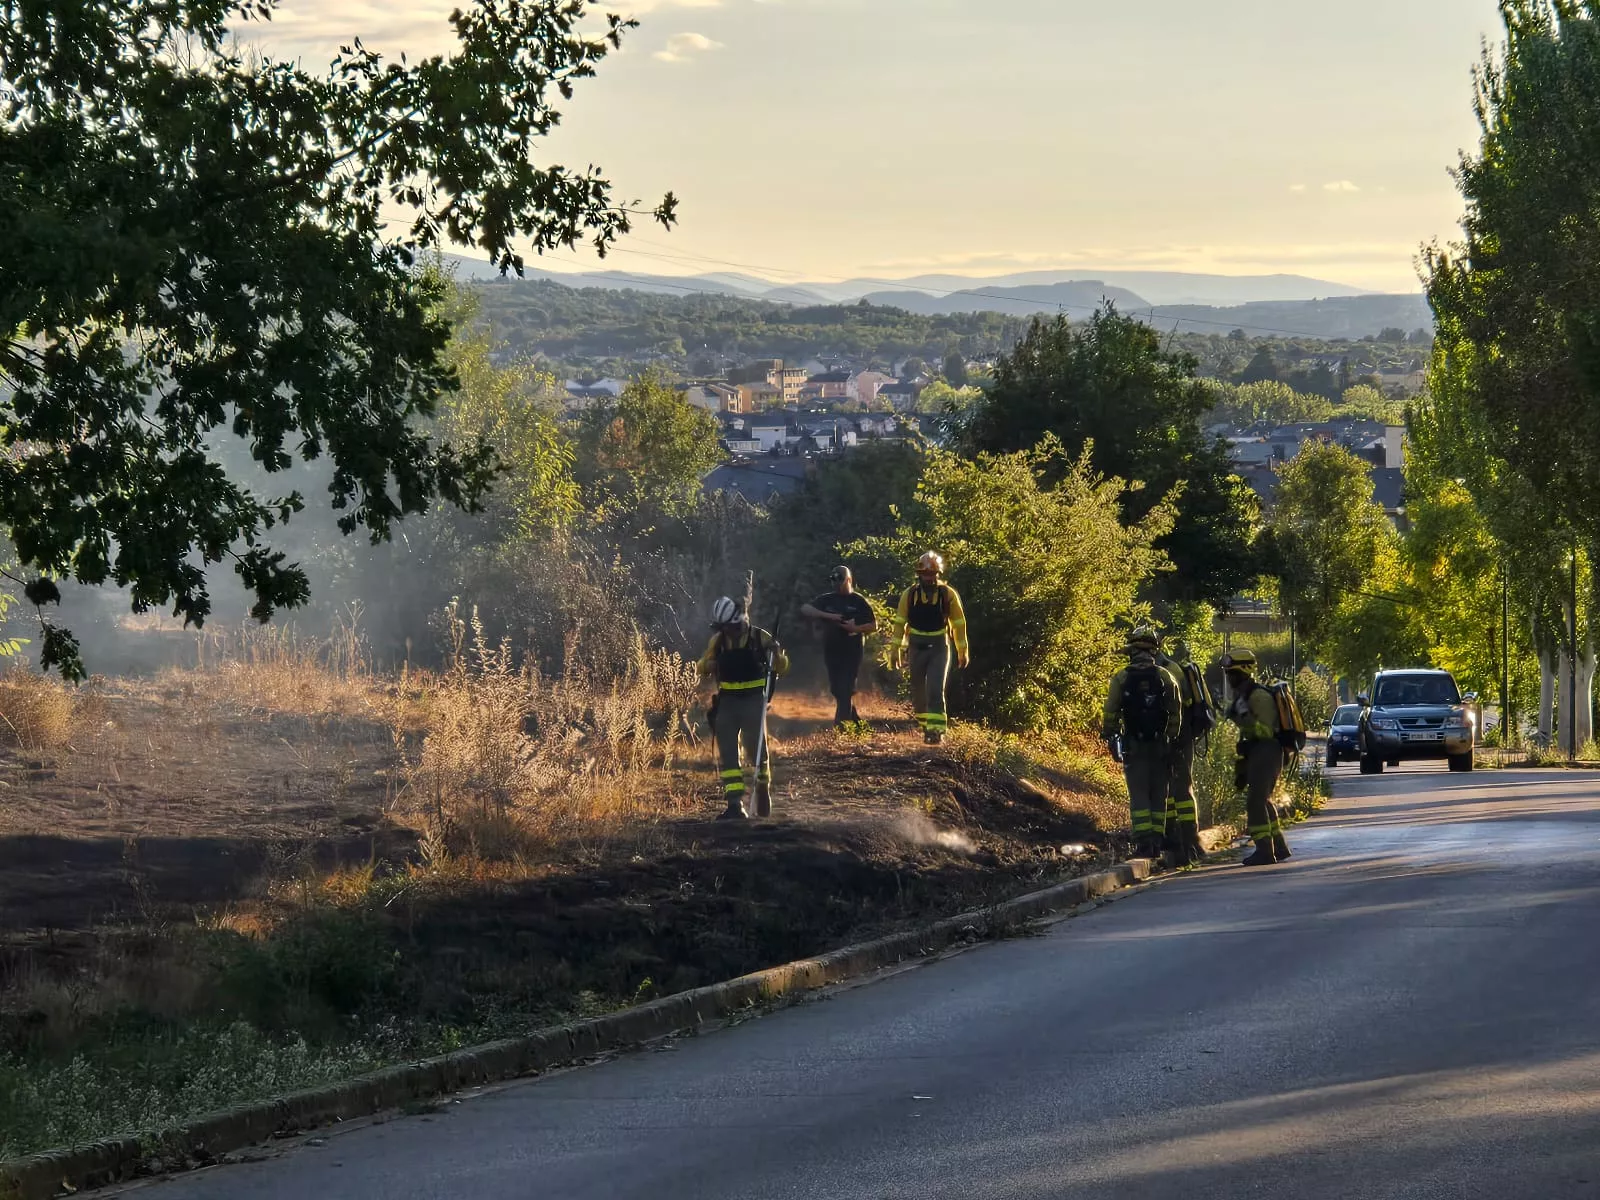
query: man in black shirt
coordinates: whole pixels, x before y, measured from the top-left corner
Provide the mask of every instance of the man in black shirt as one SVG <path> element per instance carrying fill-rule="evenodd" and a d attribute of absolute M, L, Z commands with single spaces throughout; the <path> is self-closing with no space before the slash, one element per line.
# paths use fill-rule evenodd
<path fill-rule="evenodd" d="M 830 690 L 836 701 L 835 725 L 840 727 L 859 720 L 853 701 L 859 670 L 863 661 L 865 635 L 876 630 L 876 619 L 870 604 L 853 589 L 853 579 L 849 567 L 841 565 L 833 569 L 829 577 L 835 589 L 802 606 L 802 615 L 826 624 L 824 656 L 828 672 Z"/>

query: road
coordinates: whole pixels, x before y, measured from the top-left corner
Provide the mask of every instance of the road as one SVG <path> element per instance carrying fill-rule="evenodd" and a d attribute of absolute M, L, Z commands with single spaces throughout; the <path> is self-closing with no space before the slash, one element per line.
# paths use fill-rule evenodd
<path fill-rule="evenodd" d="M 1295 861 L 1272 870 L 1217 866 L 1157 884 L 1038 936 L 995 944 L 700 1039 L 471 1098 L 434 1115 L 356 1129 L 260 1162 L 136 1188 L 140 1200 L 296 1200 L 322 1196 L 358 1200 L 708 1200 L 1127 1197 L 1493 1197 L 1497 1200 L 1600 1197 L 1600 1034 L 1595 930 L 1600 927 L 1600 775 L 1521 771 L 1455 776 L 1429 764 L 1366 778 L 1341 767 L 1329 811 L 1292 833 Z"/>

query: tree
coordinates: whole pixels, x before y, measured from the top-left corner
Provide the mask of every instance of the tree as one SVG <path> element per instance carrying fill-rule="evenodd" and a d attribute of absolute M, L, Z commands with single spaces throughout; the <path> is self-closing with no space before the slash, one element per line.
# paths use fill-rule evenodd
<path fill-rule="evenodd" d="M 417 252 L 447 242 L 478 247 L 505 268 L 522 268 L 514 241 L 540 251 L 589 239 L 601 252 L 629 229 L 633 210 L 615 202 L 603 176 L 534 162 L 537 142 L 560 118 L 552 92 L 565 99 L 617 44 L 629 23 L 611 18 L 604 34 L 584 35 L 588 4 L 566 0 L 482 0 L 452 15 L 458 49 L 411 64 L 387 62 L 357 42 L 323 74 L 230 49 L 230 22 L 271 17 L 275 3 L 220 0 L 23 0 L 0 18 L 0 331 L 1 525 L 11 537 L 35 604 L 59 598 L 54 578 L 128 586 L 135 610 L 163 604 L 197 624 L 211 611 L 204 567 L 231 561 L 262 618 L 307 599 L 307 576 L 269 543 L 274 529 L 304 507 L 299 493 L 260 496 L 231 480 L 210 448 L 217 436 L 236 438 L 268 473 L 326 456 L 342 531 L 385 540 L 402 517 L 424 511 L 436 497 L 470 509 L 482 503 L 495 471 L 490 448 L 431 443 L 421 424 L 456 385 L 440 284 L 411 270 Z M 71 634 L 46 624 L 41 662 L 75 676 L 83 672 Z M 670 225 L 676 202 L 668 195 L 653 216 Z M 385 232 L 397 210 L 409 215 L 403 233 Z"/>
<path fill-rule="evenodd" d="M 1223 442 L 1204 436 L 1199 424 L 1215 400 L 1212 385 L 1196 378 L 1193 357 L 1162 351 L 1159 334 L 1146 325 L 1108 310 L 1077 326 L 1063 319 L 1035 322 L 1013 352 L 999 361 L 993 385 L 958 424 L 957 441 L 969 453 L 1002 453 L 1032 448 L 1050 434 L 1060 440 L 1071 457 L 1087 452 L 1096 472 L 1131 482 L 1121 498 L 1124 516 L 1135 523 L 1169 500 L 1176 506 L 1175 522 L 1160 544 L 1177 569 L 1160 584 L 1165 600 L 1206 601 L 1223 607 L 1258 576 L 1251 546 L 1258 512 L 1253 492 L 1231 471 Z"/>
<path fill-rule="evenodd" d="M 715 417 L 687 403 L 673 385 L 659 374 L 649 374 L 630 383 L 616 400 L 597 404 L 585 413 L 579 425 L 577 473 L 583 488 L 583 508 L 601 522 L 633 517 L 646 523 L 661 516 L 681 516 L 693 507 L 700 493 L 702 477 L 723 459 Z"/>
<path fill-rule="evenodd" d="M 908 564 L 929 546 L 944 552 L 968 614 L 973 658 L 965 686 L 967 704 L 976 713 L 1011 729 L 1089 728 L 1099 720 L 1098 705 L 1117 658 L 1117 627 L 1146 614 L 1137 599 L 1142 586 L 1168 564 L 1155 544 L 1174 518 L 1170 504 L 1157 504 L 1139 522 L 1124 524 L 1120 512 L 1124 481 L 1100 477 L 1085 454 L 1070 459 L 1056 438 L 1047 435 L 1035 449 L 968 459 L 947 451 L 930 449 L 914 502 L 907 507 L 904 523 L 890 535 L 865 538 L 845 550 L 882 562 Z"/>
<path fill-rule="evenodd" d="M 1263 346 L 1253 356 L 1239 376 L 1238 383 L 1247 384 L 1268 381 L 1276 381 L 1279 377 L 1278 367 L 1273 354 L 1269 348 Z"/>
<path fill-rule="evenodd" d="M 964 358 L 957 352 L 948 353 L 944 360 L 942 373 L 945 380 L 951 387 L 958 389 L 966 387 L 969 381 L 968 370 Z"/>
<path fill-rule="evenodd" d="M 927 365 L 921 357 L 912 356 L 906 359 L 902 366 L 903 377 L 907 379 L 916 379 L 927 371 Z"/>
<path fill-rule="evenodd" d="M 1402 405 L 1385 397 L 1379 390 L 1369 385 L 1360 384 L 1346 389 L 1343 393 L 1336 410 L 1338 416 L 1376 421 L 1389 425 L 1399 425 L 1404 423 L 1404 410 Z"/>
<path fill-rule="evenodd" d="M 941 379 L 930 384 L 918 394 L 917 411 L 924 413 L 946 415 L 958 414 L 964 411 L 984 395 L 979 388 L 968 386 L 956 388 Z"/>
<path fill-rule="evenodd" d="M 1339 445 L 1313 442 L 1280 469 L 1276 505 L 1269 523 L 1263 561 L 1272 564 L 1279 610 L 1293 615 L 1309 651 L 1314 655 L 1327 649 L 1341 608 L 1360 593 L 1375 591 L 1368 576 L 1383 553 L 1393 549 L 1396 538 L 1381 509 L 1374 501 L 1370 466 Z"/>

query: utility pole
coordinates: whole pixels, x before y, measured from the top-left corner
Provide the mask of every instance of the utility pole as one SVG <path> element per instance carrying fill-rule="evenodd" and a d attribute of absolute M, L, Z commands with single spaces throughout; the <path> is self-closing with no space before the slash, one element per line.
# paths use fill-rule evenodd
<path fill-rule="evenodd" d="M 1571 555 L 1568 634 L 1569 652 L 1569 689 L 1568 704 L 1564 722 L 1568 728 L 1569 761 L 1575 761 L 1577 747 L 1576 742 L 1577 724 L 1576 681 L 1578 670 L 1576 624 L 1577 620 L 1577 586 L 1578 570 L 1577 545 L 1574 541 Z"/>
<path fill-rule="evenodd" d="M 1509 565 L 1502 562 L 1502 639 L 1500 705 L 1500 743 L 1503 750 L 1509 747 L 1513 731 L 1510 702 L 1509 665 Z"/>

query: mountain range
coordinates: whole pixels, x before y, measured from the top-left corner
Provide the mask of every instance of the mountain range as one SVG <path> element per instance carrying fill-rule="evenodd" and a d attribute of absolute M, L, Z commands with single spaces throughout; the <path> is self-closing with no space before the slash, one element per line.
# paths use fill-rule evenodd
<path fill-rule="evenodd" d="M 1431 326 L 1432 318 L 1424 297 L 1419 294 L 1377 294 L 1334 282 L 1290 274 L 1234 276 L 1165 271 L 1035 271 L 980 278 L 935 274 L 892 280 L 859 278 L 845 281 L 784 284 L 734 271 L 672 277 L 614 270 L 570 273 L 527 267 L 524 276 L 574 287 L 675 294 L 711 294 L 806 306 L 864 302 L 930 316 L 987 310 L 1017 316 L 1061 313 L 1081 319 L 1109 300 L 1121 311 L 1163 326 L 1170 324 L 1196 331 L 1242 328 L 1248 335 L 1296 335 L 1318 338 L 1360 338 L 1393 327 L 1409 330 Z M 457 278 L 479 281 L 499 280 L 499 272 L 485 262 L 455 256 Z"/>

